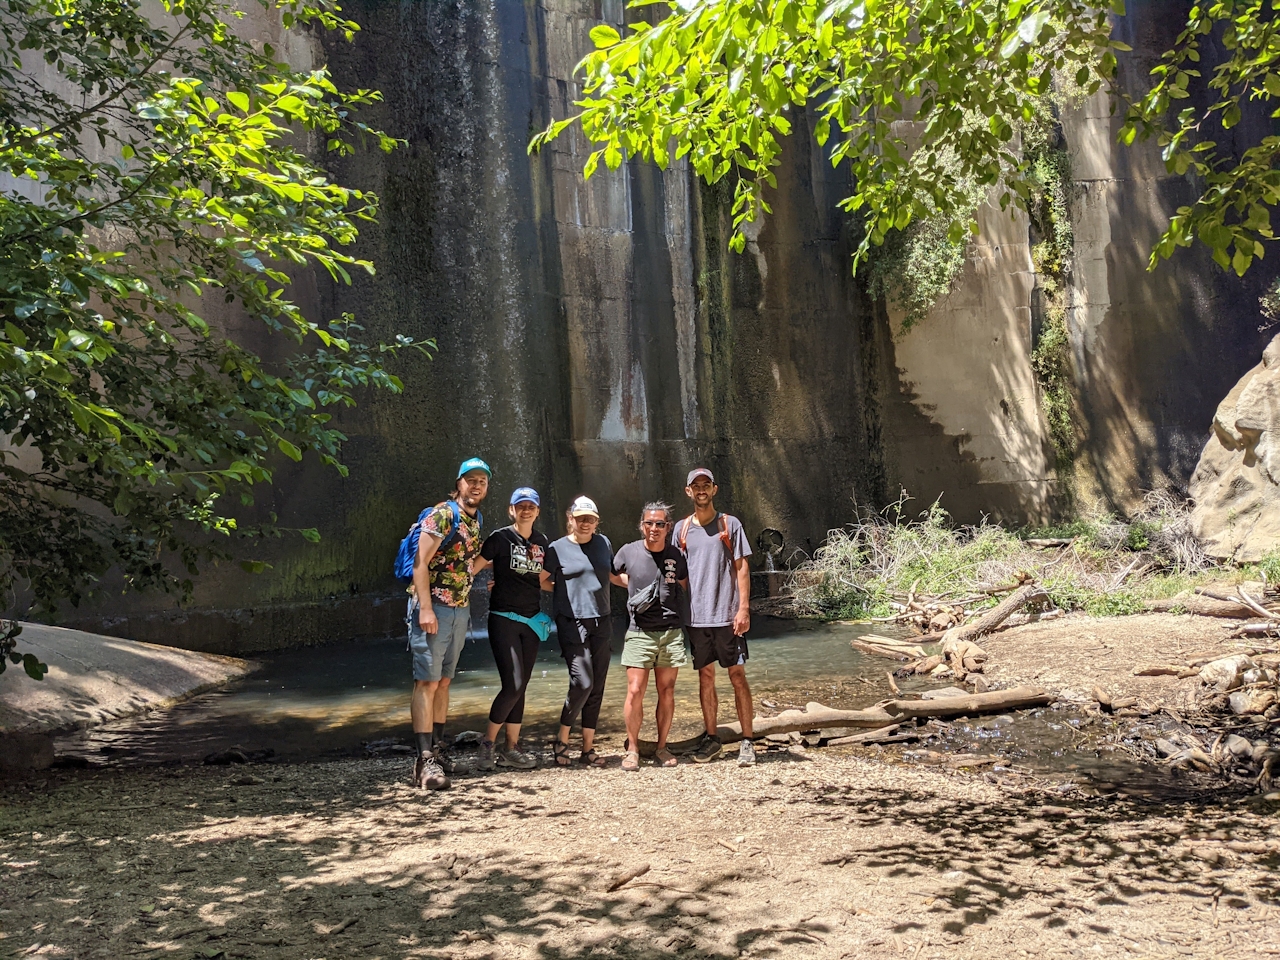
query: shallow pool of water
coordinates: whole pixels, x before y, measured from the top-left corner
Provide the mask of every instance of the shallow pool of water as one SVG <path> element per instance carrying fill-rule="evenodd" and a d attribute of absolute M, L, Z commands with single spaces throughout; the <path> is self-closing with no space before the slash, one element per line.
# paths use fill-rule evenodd
<path fill-rule="evenodd" d="M 197 759 L 235 746 L 245 751 L 273 750 L 276 757 L 293 759 L 360 752 L 364 743 L 409 735 L 410 656 L 403 639 L 343 642 L 264 655 L 248 677 L 163 711 L 98 727 L 61 738 L 58 753 L 98 762 L 111 759 L 150 762 Z M 764 700 L 781 708 L 804 705 L 810 699 L 841 707 L 866 706 L 890 695 L 885 673 L 894 663 L 852 650 L 848 640 L 866 632 L 868 627 L 759 618 L 750 635 L 749 675 L 757 703 Z M 451 691 L 448 731 L 481 730 L 500 684 L 485 634 L 469 637 Z M 526 697 L 525 726 L 528 737 L 549 737 L 556 727 L 569 681 L 555 634 L 542 648 Z M 620 735 L 626 682 L 621 664 L 621 624 L 608 677 L 599 731 L 603 735 Z M 688 667 L 677 676 L 675 739 L 701 731 L 697 675 Z M 732 690 L 723 674 L 720 683 L 721 720 L 733 719 Z M 651 715 L 656 699 L 651 686 L 645 709 Z M 644 727 L 652 737 L 652 716 Z"/>
<path fill-rule="evenodd" d="M 285 760 L 356 755 L 409 743 L 410 655 L 403 639 L 343 642 L 264 655 L 248 677 L 165 710 L 63 736 L 56 745 L 59 755 L 96 764 L 190 762 L 233 748 Z M 1000 775 L 1012 770 L 1084 784 L 1105 792 L 1127 785 L 1126 792 L 1172 795 L 1178 778 L 1115 749 L 1133 723 L 1062 709 L 1044 709 L 1001 716 L 966 718 L 947 723 L 935 722 L 918 731 L 922 739 L 889 747 L 887 754 L 912 762 L 945 763 L 957 754 L 978 754 L 982 772 Z M 816 701 L 838 708 L 863 708 L 892 695 L 885 675 L 899 664 L 853 650 L 848 641 L 869 631 L 869 626 L 758 618 L 751 634 L 748 673 L 758 713 L 766 714 Z M 499 682 L 484 632 L 469 638 L 452 686 L 448 731 L 482 730 Z M 554 733 L 569 680 L 555 634 L 542 648 L 527 694 L 524 740 L 543 746 Z M 623 625 L 619 623 L 598 733 L 609 753 L 621 748 L 626 680 L 620 657 Z M 696 673 L 688 667 L 678 674 L 673 741 L 702 732 Z M 721 723 L 734 719 L 731 687 L 722 673 L 719 685 Z M 905 694 L 944 684 L 914 677 L 896 682 Z M 650 686 L 642 737 L 655 737 L 652 713 L 656 698 Z"/>

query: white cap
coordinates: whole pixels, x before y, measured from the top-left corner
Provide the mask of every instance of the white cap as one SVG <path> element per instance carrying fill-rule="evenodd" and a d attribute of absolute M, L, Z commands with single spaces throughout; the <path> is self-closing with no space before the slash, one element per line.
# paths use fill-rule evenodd
<path fill-rule="evenodd" d="M 599 512 L 594 501 L 585 496 L 579 496 L 573 503 L 570 508 L 570 514 L 575 517 L 586 515 L 594 516 L 599 518 Z"/>

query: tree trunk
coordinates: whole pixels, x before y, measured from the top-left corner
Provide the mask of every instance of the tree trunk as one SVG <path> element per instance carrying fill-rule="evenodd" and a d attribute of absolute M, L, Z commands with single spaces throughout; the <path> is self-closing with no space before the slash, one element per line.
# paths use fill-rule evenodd
<path fill-rule="evenodd" d="M 1042 688 L 1021 686 L 1007 690 L 993 691 L 987 693 L 925 700 L 894 699 L 863 710 L 838 710 L 811 701 L 804 710 L 787 710 L 773 717 L 764 718 L 758 717 L 753 719 L 753 738 L 774 734 L 843 727 L 881 728 L 910 719 L 952 717 L 1006 711 L 1046 705 L 1054 698 Z M 719 726 L 717 731 L 722 743 L 729 744 L 742 740 L 741 725 L 735 722 Z M 701 736 L 677 742 L 669 742 L 667 746 L 674 754 L 690 753 L 701 740 Z M 644 756 L 652 756 L 656 750 L 656 743 L 641 740 L 640 753 Z"/>
<path fill-rule="evenodd" d="M 956 642 L 963 641 L 974 642 L 980 637 L 996 629 L 1013 614 L 1032 601 L 1048 597 L 1043 588 L 1036 584 L 1027 584 L 1016 591 L 996 606 L 983 614 L 975 621 L 946 631 L 942 638 L 944 642 L 951 641 Z"/>

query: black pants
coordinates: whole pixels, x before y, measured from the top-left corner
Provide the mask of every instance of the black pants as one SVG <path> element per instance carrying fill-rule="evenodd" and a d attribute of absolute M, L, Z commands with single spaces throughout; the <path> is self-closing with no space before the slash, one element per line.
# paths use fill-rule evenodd
<path fill-rule="evenodd" d="M 534 669 L 540 642 L 534 630 L 527 625 L 491 613 L 487 619 L 490 644 L 501 681 L 501 689 L 493 701 L 488 720 L 495 724 L 521 724 L 523 717 L 526 690 Z"/>
<path fill-rule="evenodd" d="M 572 727 L 581 712 L 581 727 L 595 730 L 598 722 L 611 655 L 611 624 L 609 618 L 572 619 L 557 617 L 556 621 L 562 653 L 569 670 L 570 684 L 560 721 L 561 725 Z"/>

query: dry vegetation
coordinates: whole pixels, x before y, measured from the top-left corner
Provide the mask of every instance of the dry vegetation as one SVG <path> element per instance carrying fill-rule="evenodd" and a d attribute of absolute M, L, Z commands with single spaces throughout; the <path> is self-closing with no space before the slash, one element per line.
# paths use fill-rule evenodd
<path fill-rule="evenodd" d="M 915 617 L 918 626 L 945 629 L 973 611 L 993 605 L 1002 589 L 1031 579 L 1041 584 L 1055 608 L 1101 616 L 1142 612 L 1150 601 L 1174 597 L 1204 582 L 1269 576 L 1274 583 L 1280 573 L 1280 555 L 1255 567 L 1226 570 L 1213 567 L 1190 531 L 1188 504 L 1166 494 L 1150 494 L 1141 513 L 1127 522 L 1108 515 L 1092 515 L 1060 528 L 1014 532 L 993 523 L 957 527 L 937 502 L 916 519 L 908 519 L 906 496 L 881 515 L 866 515 L 844 529 L 833 531 L 814 557 L 797 568 L 793 591 L 794 610 L 800 614 L 831 619 L 907 620 L 903 615 L 933 607 L 928 617 Z M 951 624 L 946 622 L 949 608 L 961 608 Z M 941 615 L 944 621 L 931 625 L 931 617 Z M 920 610 L 909 610 L 914 600 Z"/>

